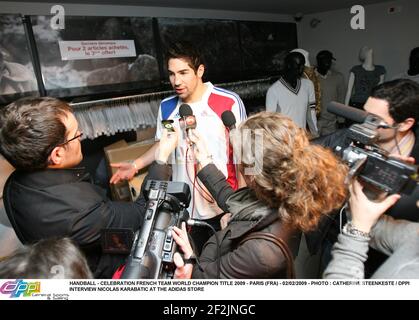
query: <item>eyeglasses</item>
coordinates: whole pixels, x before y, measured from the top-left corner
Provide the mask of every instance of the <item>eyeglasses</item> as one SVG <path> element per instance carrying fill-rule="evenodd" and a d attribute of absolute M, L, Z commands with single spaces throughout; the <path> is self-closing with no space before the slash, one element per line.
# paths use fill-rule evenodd
<path fill-rule="evenodd" d="M 83 136 L 83 132 L 80 132 L 79 134 L 68 140 L 64 142 L 57 145 L 58 146 L 62 146 L 76 139 L 78 139 L 82 137 Z"/>
<path fill-rule="evenodd" d="M 378 128 L 387 129 L 394 129 L 398 128 L 399 124 L 395 122 L 394 121 L 392 125 L 391 125 L 386 122 L 383 120 L 378 126 Z"/>

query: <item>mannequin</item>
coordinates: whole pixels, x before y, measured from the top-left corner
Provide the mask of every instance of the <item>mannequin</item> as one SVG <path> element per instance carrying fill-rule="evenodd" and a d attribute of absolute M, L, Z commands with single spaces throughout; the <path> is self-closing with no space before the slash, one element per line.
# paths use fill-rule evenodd
<path fill-rule="evenodd" d="M 285 68 L 282 77 L 286 82 L 292 86 L 292 88 L 296 89 L 298 80 L 303 76 L 305 64 L 305 60 L 304 56 L 301 55 L 303 54 L 295 53 L 290 53 L 285 59 Z"/>
<path fill-rule="evenodd" d="M 289 117 L 299 126 L 304 129 L 308 126 L 311 134 L 314 138 L 318 135 L 317 128 L 317 122 L 315 112 L 315 100 L 314 85 L 310 80 L 302 78 L 304 70 L 305 58 L 300 52 L 291 52 L 285 57 L 284 69 L 279 80 L 274 83 L 268 90 L 266 98 L 266 111 L 279 112 Z"/>
<path fill-rule="evenodd" d="M 336 101 L 342 103 L 344 102 L 345 94 L 345 86 L 343 74 L 331 69 L 333 60 L 336 60 L 331 52 L 327 50 L 322 50 L 316 55 L 317 64 L 315 71 L 320 83 L 321 93 L 321 109 L 318 124 L 319 135 L 321 136 L 330 134 L 337 130 L 338 126 L 338 122 L 342 124 L 345 120 L 327 111 L 327 104 L 332 101 Z"/>
<path fill-rule="evenodd" d="M 300 48 L 294 49 L 290 52 L 298 52 L 302 54 L 304 56 L 305 60 L 305 66 L 303 76 L 307 79 L 312 81 L 314 86 L 316 101 L 316 110 L 317 116 L 320 112 L 321 104 L 321 93 L 320 82 L 315 72 L 314 73 L 315 69 L 310 63 L 309 56 L 309 52 L 303 49 Z"/>
<path fill-rule="evenodd" d="M 363 64 L 352 67 L 349 78 L 347 91 L 345 99 L 345 104 L 361 109 L 366 101 L 373 87 L 384 82 L 385 75 L 386 71 L 384 66 L 374 65 L 373 58 L 373 49 L 366 46 L 360 49 L 359 58 Z"/>
<path fill-rule="evenodd" d="M 409 62 L 409 67 L 408 71 L 398 75 L 393 79 L 396 79 L 402 78 L 405 79 L 409 79 L 418 83 L 419 83 L 419 47 L 415 47 L 417 48 L 412 49 L 410 53 Z"/>
<path fill-rule="evenodd" d="M 290 51 L 292 54 L 292 52 L 296 52 L 300 53 L 304 56 L 305 60 L 305 64 L 304 62 L 305 67 L 311 67 L 310 61 L 309 58 L 309 52 L 305 50 L 300 48 L 297 48 Z"/>
<path fill-rule="evenodd" d="M 415 47 L 417 48 L 412 49 L 409 60 L 409 68 L 408 72 L 407 72 L 409 76 L 415 76 L 419 75 L 419 47 Z"/>

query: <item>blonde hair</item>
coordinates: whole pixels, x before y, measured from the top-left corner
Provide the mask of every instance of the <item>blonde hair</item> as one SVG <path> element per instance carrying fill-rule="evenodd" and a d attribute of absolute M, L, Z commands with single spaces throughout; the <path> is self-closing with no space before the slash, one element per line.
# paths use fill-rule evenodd
<path fill-rule="evenodd" d="M 247 135 L 241 135 L 249 137 L 251 141 L 244 141 L 235 137 L 231 137 L 234 148 L 243 149 L 243 154 L 248 154 L 250 149 L 254 149 L 257 134 L 252 134 L 259 131 L 264 136 L 261 156 L 256 155 L 254 161 L 255 168 L 259 166 L 260 171 L 255 174 L 249 187 L 255 190 L 257 198 L 273 208 L 277 208 L 282 220 L 303 231 L 308 231 L 314 229 L 322 216 L 341 206 L 346 199 L 347 191 L 344 181 L 347 171 L 346 166 L 340 162 L 332 152 L 322 147 L 310 144 L 305 131 L 297 126 L 292 120 L 278 113 L 268 112 L 262 112 L 248 118 L 238 129 L 240 134 L 246 129 L 254 133 Z M 243 167 L 249 166 L 247 155 Z"/>

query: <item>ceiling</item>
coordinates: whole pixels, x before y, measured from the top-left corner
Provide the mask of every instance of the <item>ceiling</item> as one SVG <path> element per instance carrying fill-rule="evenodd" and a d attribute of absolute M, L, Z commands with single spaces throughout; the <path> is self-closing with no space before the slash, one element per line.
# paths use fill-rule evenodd
<path fill-rule="evenodd" d="M 121 5 L 140 6 L 163 7 L 207 9 L 254 12 L 284 14 L 291 14 L 302 13 L 307 14 L 346 8 L 349 8 L 354 5 L 365 5 L 383 2 L 387 2 L 382 0 L 291 0 L 200 0 L 111 0 L 60 0 L 59 4 L 68 4 L 77 3 L 103 5 Z M 54 1 L 26 0 L 20 2 L 42 2 L 51 3 Z"/>

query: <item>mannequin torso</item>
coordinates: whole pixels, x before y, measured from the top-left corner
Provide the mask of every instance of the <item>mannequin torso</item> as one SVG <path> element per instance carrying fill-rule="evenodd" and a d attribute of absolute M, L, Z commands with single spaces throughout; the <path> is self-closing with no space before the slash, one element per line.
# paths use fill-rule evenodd
<path fill-rule="evenodd" d="M 361 108 L 366 101 L 373 87 L 384 82 L 385 75 L 386 71 L 384 67 L 379 65 L 374 65 L 373 60 L 373 50 L 367 47 L 361 48 L 360 57 L 363 63 L 360 65 L 354 66 L 350 71 L 347 91 L 345 99 L 345 104 L 355 106 L 353 107 Z"/>

